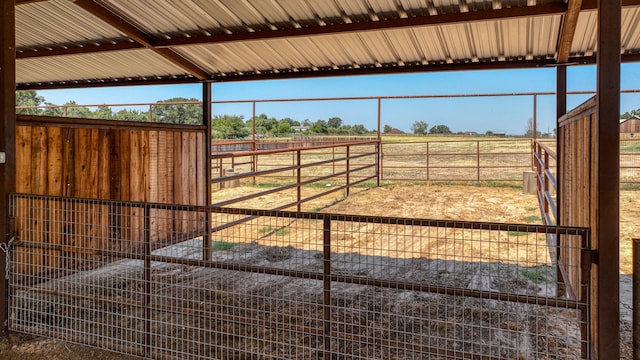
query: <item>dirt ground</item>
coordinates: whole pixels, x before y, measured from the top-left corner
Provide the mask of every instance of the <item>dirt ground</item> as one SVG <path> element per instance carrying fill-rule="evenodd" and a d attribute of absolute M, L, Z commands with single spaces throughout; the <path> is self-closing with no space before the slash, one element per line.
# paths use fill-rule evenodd
<path fill-rule="evenodd" d="M 362 214 L 364 208 L 369 215 L 441 219 L 540 224 L 540 217 L 535 195 L 522 194 L 520 189 L 509 187 L 484 187 L 453 185 L 390 185 L 383 187 L 356 191 L 348 200 L 335 203 L 330 208 L 326 206 L 342 198 L 342 192 L 337 192 L 331 198 L 309 204 L 305 210 L 352 214 Z M 50 360 L 65 359 L 100 359 L 127 360 L 133 357 L 71 344 L 59 341 L 17 334 L 14 334 L 0 342 L 0 359 Z M 631 239 L 638 236 L 640 224 L 637 220 L 640 215 L 640 191 L 622 191 L 620 200 L 621 208 L 621 235 L 620 239 L 621 265 L 620 271 L 627 287 L 629 274 L 631 274 Z M 623 358 L 630 358 L 630 334 L 629 311 L 623 306 Z M 241 207 L 260 207 L 266 204 L 277 204 L 274 200 L 263 197 L 248 203 L 243 203 Z M 241 193 L 247 189 L 229 189 L 227 194 L 220 192 L 218 196 L 231 195 L 230 193 Z M 623 297 L 631 292 L 623 290 Z"/>

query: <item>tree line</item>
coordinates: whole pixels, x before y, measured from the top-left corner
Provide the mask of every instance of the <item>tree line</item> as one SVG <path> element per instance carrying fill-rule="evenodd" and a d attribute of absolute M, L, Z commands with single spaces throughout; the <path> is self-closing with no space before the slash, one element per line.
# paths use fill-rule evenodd
<path fill-rule="evenodd" d="M 202 124 L 203 113 L 201 104 L 195 104 L 199 99 L 178 97 L 159 101 L 151 107 L 151 117 L 148 111 L 142 111 L 134 109 L 123 109 L 115 112 L 111 107 L 104 105 L 98 106 L 93 110 L 85 106 L 80 106 L 74 101 L 70 101 L 61 106 L 56 105 L 49 102 L 35 91 L 16 91 L 16 106 L 31 107 L 17 109 L 18 114 L 74 117 L 79 118 L 136 121 L 142 122 L 149 121 L 163 123 L 193 125 Z M 301 122 L 290 118 L 277 119 L 260 113 L 255 119 L 255 126 L 256 134 L 267 136 L 281 136 L 299 132 L 310 134 L 345 135 L 360 135 L 377 132 L 368 129 L 362 124 L 349 125 L 344 123 L 340 117 L 332 117 L 327 120 L 320 119 L 316 121 L 305 120 Z M 243 115 L 217 115 L 212 118 L 212 137 L 221 139 L 242 138 L 252 135 L 253 125 L 253 119 L 245 120 Z"/>

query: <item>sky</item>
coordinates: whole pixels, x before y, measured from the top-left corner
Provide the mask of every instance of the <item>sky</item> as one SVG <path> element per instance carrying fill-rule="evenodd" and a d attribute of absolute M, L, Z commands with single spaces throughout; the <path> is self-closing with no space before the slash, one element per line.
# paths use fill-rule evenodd
<path fill-rule="evenodd" d="M 555 67 L 532 69 L 469 71 L 356 76 L 291 80 L 269 80 L 245 82 L 212 83 L 213 101 L 351 97 L 499 93 L 534 92 L 555 92 Z M 410 133 L 414 121 L 426 121 L 430 126 L 446 125 L 454 132 L 474 131 L 480 133 L 489 131 L 518 135 L 526 133 L 528 119 L 533 118 L 533 96 L 501 96 L 497 97 L 482 97 L 381 100 L 381 126 L 388 125 Z M 60 105 L 72 100 L 80 104 L 100 104 L 145 103 L 177 97 L 202 99 L 202 88 L 200 84 L 123 87 L 38 91 L 47 101 Z M 336 116 L 341 118 L 346 125 L 362 124 L 369 129 L 377 129 L 377 100 L 344 101 L 259 102 L 256 106 L 256 114 L 264 114 L 279 119 L 288 117 L 298 121 L 326 119 Z M 567 71 L 567 91 L 595 91 L 595 66 L 570 66 Z M 552 133 L 555 126 L 555 96 L 537 96 L 537 113 L 538 131 Z M 640 89 L 640 63 L 621 65 L 621 89 Z M 252 103 L 214 104 L 213 115 L 241 115 L 248 120 L 252 114 Z M 621 94 L 621 113 L 640 108 L 640 94 Z M 567 101 L 569 110 L 587 99 L 591 95 L 569 95 Z"/>

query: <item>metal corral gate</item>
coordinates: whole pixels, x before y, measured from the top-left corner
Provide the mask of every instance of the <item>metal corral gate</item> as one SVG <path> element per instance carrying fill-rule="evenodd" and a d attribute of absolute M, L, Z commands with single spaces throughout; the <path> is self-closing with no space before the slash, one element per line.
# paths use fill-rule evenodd
<path fill-rule="evenodd" d="M 582 228 L 537 226 L 249 210 L 74 199 L 13 194 L 10 207 L 18 232 L 10 251 L 10 329 L 152 358 L 199 359 L 418 359 L 441 358 L 575 359 L 588 357 L 590 342 L 588 336 L 589 276 L 581 276 L 581 284 L 573 284 L 580 298 L 556 297 L 557 267 L 546 241 L 547 233 L 576 245 L 576 252 L 589 247 L 589 230 Z M 198 229 L 207 214 L 215 230 L 212 234 L 184 233 L 179 229 Z M 589 263 L 565 263 L 565 271 L 588 271 Z"/>

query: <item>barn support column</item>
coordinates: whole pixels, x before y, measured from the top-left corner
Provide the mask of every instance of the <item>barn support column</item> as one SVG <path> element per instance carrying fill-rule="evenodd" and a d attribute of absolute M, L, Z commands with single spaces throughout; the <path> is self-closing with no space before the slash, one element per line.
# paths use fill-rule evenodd
<path fill-rule="evenodd" d="M 598 359 L 619 359 L 620 352 L 619 299 L 619 158 L 620 65 L 621 35 L 621 0 L 598 0 L 597 67 L 596 89 L 597 93 L 597 116 L 598 120 L 595 149 L 596 192 L 595 207 L 596 212 L 594 241 L 599 253 L 598 263 L 594 266 L 595 278 L 593 290 L 592 318 L 596 327 L 595 350 Z"/>
<path fill-rule="evenodd" d="M 0 11 L 2 32 L 0 34 L 0 97 L 2 118 L 0 122 L 0 150 L 5 156 L 5 161 L 0 161 L 0 169 L 3 179 L 0 183 L 0 198 L 2 202 L 0 209 L 0 242 L 6 245 L 12 236 L 11 231 L 9 208 L 9 194 L 15 191 L 16 180 L 15 175 L 16 171 L 15 154 L 15 71 L 15 0 L 2 0 L 0 4 Z M 2 280 L 0 286 L 0 337 L 8 336 L 8 280 L 4 270 L 6 258 L 4 253 L 0 253 L 0 271 Z"/>
<path fill-rule="evenodd" d="M 567 70 L 566 65 L 559 65 L 556 69 L 556 119 L 560 119 L 567 111 L 566 105 L 567 95 L 567 78 L 566 74 Z M 560 222 L 562 211 L 562 202 L 561 200 L 562 186 L 559 185 L 562 183 L 561 162 L 562 164 L 562 142 L 558 141 L 559 137 L 559 130 L 557 123 L 555 132 L 556 136 L 556 183 L 558 184 L 556 187 L 556 197 L 557 201 L 556 210 L 556 219 L 557 225 L 565 225 Z M 566 287 L 563 280 L 562 274 L 558 266 L 556 269 L 556 278 L 558 279 L 557 292 L 557 296 L 566 296 Z"/>
<path fill-rule="evenodd" d="M 566 65 L 560 65 L 556 67 L 556 119 L 559 119 L 567 113 L 567 69 Z M 556 161 L 557 167 L 557 171 L 556 178 L 557 184 L 561 184 L 562 179 L 561 168 L 562 154 L 563 152 L 561 148 L 563 144 L 558 140 L 559 130 L 557 123 L 555 132 L 556 136 L 556 151 L 557 157 Z M 561 186 L 556 186 L 557 196 L 558 201 L 557 206 L 557 214 L 561 214 Z M 565 225 L 560 223 L 560 216 L 558 216 L 557 225 Z"/>
<path fill-rule="evenodd" d="M 211 180 L 212 176 L 211 157 L 212 116 L 212 89 L 211 82 L 203 82 L 202 98 L 203 114 L 203 122 L 206 126 L 205 141 L 205 179 L 205 200 L 208 207 L 212 202 L 212 195 Z M 203 248 L 204 252 L 203 260 L 210 260 L 211 254 L 211 214 L 207 213 L 205 215 L 205 232 L 203 238 L 204 244 Z"/>

